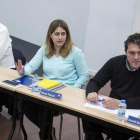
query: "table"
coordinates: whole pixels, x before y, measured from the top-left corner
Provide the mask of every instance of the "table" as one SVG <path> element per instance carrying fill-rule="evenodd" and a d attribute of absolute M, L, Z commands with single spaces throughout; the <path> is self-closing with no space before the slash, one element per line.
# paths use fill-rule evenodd
<path fill-rule="evenodd" d="M 15 130 L 16 124 L 16 107 L 17 99 L 17 95 L 15 91 L 15 88 L 7 86 L 2 84 L 1 82 L 8 79 L 8 80 L 12 80 L 15 79 L 19 77 L 19 74 L 15 70 L 7 68 L 0 66 L 0 92 L 8 94 L 14 97 L 13 113 L 13 121 L 12 128 L 10 134 L 8 138 L 8 140 L 11 140 Z"/>
<path fill-rule="evenodd" d="M 83 89 L 79 89 L 71 86 L 66 86 L 68 87 L 58 90 L 57 92 L 62 94 L 62 101 L 55 100 L 38 94 L 32 94 L 30 90 L 25 86 L 19 87 L 21 88 L 16 89 L 16 91 L 19 95 L 19 97 L 35 102 L 44 106 L 46 106 L 52 109 L 58 110 L 84 119 L 99 124 L 103 126 L 124 132 L 129 134 L 132 135 L 140 137 L 140 127 L 129 124 L 125 122 L 124 123 L 120 122 L 117 120 L 117 116 L 114 114 L 109 113 L 94 109 L 88 108 L 87 108 L 83 106 L 87 101 L 85 97 L 85 92 Z"/>
<path fill-rule="evenodd" d="M 63 94 L 63 96 L 62 101 L 55 100 L 38 94 L 34 94 L 27 88 L 29 87 L 23 86 L 23 85 L 17 88 L 13 88 L 0 84 L 0 89 L 6 93 L 14 96 L 15 101 L 14 104 L 13 121 L 13 126 L 10 134 L 8 139 L 10 140 L 12 137 L 16 123 L 15 120 L 17 119 L 15 118 L 16 112 L 16 101 L 17 96 L 23 99 L 25 99 L 39 104 L 44 106 L 44 111 L 46 111 L 46 107 L 64 112 L 84 119 L 101 125 L 106 127 L 116 129 L 114 130 L 119 130 L 123 132 L 128 133 L 131 135 L 137 136 L 140 137 L 140 127 L 129 124 L 124 122 L 124 123 L 117 121 L 117 118 L 115 114 L 107 113 L 109 112 L 104 112 L 99 110 L 88 108 L 87 108 L 83 106 L 87 101 L 85 97 L 85 92 L 83 89 L 79 89 L 74 87 L 68 86 L 65 88 L 58 90 L 59 93 Z M 20 77 L 16 71 L 6 68 L 0 67 L 0 82 L 4 80 L 11 80 Z M 45 118 L 44 116 L 44 121 L 46 121 Z"/>

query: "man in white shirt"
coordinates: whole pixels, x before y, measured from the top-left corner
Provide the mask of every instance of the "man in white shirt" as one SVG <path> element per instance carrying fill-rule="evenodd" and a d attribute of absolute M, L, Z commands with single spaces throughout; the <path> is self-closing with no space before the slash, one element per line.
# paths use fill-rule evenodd
<path fill-rule="evenodd" d="M 10 68 L 15 68 L 15 64 L 13 55 L 11 42 L 12 42 L 11 38 L 10 38 L 8 30 L 4 25 L 0 23 L 0 66 L 2 66 Z"/>
<path fill-rule="evenodd" d="M 15 70 L 15 63 L 13 55 L 12 47 L 11 43 L 12 41 L 9 35 L 8 29 L 2 24 L 0 22 L 0 66 L 6 67 L 9 68 L 14 68 Z M 9 104 L 9 95 L 5 94 L 0 91 L 0 113 L 2 110 L 2 106 L 5 105 L 8 109 L 8 113 L 11 114 L 9 110 L 9 107 L 12 108 Z"/>

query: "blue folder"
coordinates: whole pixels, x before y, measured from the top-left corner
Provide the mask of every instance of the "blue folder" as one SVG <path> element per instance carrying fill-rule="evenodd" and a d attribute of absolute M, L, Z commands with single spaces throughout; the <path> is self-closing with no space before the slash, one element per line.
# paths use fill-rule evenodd
<path fill-rule="evenodd" d="M 18 78 L 11 81 L 27 86 L 32 85 L 32 78 L 34 77 L 30 76 L 25 76 Z M 39 79 L 39 81 L 42 80 L 44 79 Z"/>

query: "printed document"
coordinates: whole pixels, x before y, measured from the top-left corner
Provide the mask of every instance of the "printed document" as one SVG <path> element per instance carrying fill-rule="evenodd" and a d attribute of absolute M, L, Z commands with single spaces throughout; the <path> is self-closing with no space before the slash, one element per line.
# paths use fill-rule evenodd
<path fill-rule="evenodd" d="M 103 102 L 98 102 L 97 104 L 93 102 L 89 101 L 85 104 L 84 105 L 85 107 L 97 109 L 103 111 L 109 112 L 110 113 L 117 114 L 118 113 L 118 109 L 113 110 L 109 109 L 106 108 L 102 103 Z M 126 109 L 126 112 L 125 117 L 128 117 L 130 115 L 136 117 L 138 117 L 140 114 L 140 110 L 138 109 Z M 99 96 L 100 100 L 104 99 L 102 98 L 106 99 L 109 97 L 103 97 Z"/>

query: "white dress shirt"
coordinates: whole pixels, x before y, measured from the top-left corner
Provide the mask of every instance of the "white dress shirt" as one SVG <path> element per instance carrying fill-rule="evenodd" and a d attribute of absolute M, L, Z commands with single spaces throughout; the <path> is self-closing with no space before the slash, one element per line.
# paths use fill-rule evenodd
<path fill-rule="evenodd" d="M 2 66 L 10 68 L 15 68 L 14 59 L 13 55 L 11 42 L 12 42 L 11 38 L 10 38 L 8 30 L 4 25 L 0 23 L 0 66 Z"/>

